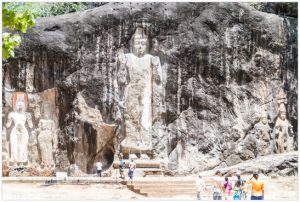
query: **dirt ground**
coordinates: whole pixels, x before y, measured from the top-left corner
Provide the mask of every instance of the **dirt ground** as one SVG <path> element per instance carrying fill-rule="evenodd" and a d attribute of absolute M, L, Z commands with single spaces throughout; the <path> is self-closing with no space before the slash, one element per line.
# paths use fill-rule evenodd
<path fill-rule="evenodd" d="M 46 186 L 40 183 L 2 183 L 2 200 L 64 200 L 62 201 L 71 200 L 158 200 L 158 198 L 151 198 L 140 195 L 130 191 L 124 185 L 112 184 L 101 184 L 79 185 L 67 185 L 61 184 Z M 275 179 L 265 179 L 265 200 L 298 200 L 298 177 L 290 177 L 282 178 Z M 179 196 L 181 197 L 167 198 L 159 198 L 159 200 L 196 200 L 196 196 L 193 198 L 189 196 Z M 203 200 L 211 200 L 211 198 L 206 198 Z"/>

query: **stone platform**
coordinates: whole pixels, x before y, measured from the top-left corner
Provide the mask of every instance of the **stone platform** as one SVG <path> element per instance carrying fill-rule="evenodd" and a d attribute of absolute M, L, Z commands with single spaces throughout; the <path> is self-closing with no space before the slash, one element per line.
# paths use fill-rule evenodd
<path fill-rule="evenodd" d="M 134 162 L 136 163 L 136 167 L 139 168 L 160 168 L 160 164 L 159 162 L 155 160 L 145 159 L 136 159 Z M 114 168 L 119 168 L 119 162 L 114 162 L 113 165 Z M 128 167 L 128 166 L 130 162 L 131 161 L 127 159 L 123 160 L 125 161 L 125 166 Z"/>
<path fill-rule="evenodd" d="M 59 183 L 72 184 L 85 183 L 89 184 L 90 183 L 121 183 L 121 179 L 109 177 L 68 177 L 64 178 L 58 177 L 2 177 L 2 182 L 5 183 L 14 183 L 18 182 L 23 183 L 44 183 L 48 182 Z"/>
<path fill-rule="evenodd" d="M 162 176 L 163 174 L 163 172 L 160 167 L 160 162 L 156 160 L 152 160 L 148 158 L 149 159 L 143 158 L 134 158 L 134 162 L 136 163 L 136 168 L 134 174 L 135 177 L 155 176 Z M 128 173 L 128 167 L 131 160 L 127 159 L 124 159 L 125 163 L 125 173 L 126 177 Z M 116 160 L 113 164 L 113 168 L 117 170 L 119 169 L 119 162 L 117 161 Z M 116 171 L 114 172 L 115 174 L 116 172 Z M 118 176 L 120 174 L 116 175 Z M 118 173 L 118 170 L 117 172 Z"/>

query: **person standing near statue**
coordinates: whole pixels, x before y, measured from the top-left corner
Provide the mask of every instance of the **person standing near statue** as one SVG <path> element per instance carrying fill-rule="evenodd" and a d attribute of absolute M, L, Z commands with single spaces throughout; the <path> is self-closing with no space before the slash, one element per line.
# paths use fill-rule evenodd
<path fill-rule="evenodd" d="M 124 174 L 125 168 L 125 161 L 124 161 L 122 153 L 119 155 L 119 160 L 120 158 L 119 163 L 119 168 L 120 176 L 123 180 L 125 178 Z"/>
<path fill-rule="evenodd" d="M 131 181 L 131 184 L 133 179 L 135 168 L 136 170 L 136 164 L 132 158 L 131 161 L 129 164 L 129 170 L 128 175 Z"/>
<path fill-rule="evenodd" d="M 100 178 L 102 175 L 102 164 L 100 160 L 99 160 L 96 165 L 97 169 L 97 174 Z"/>
<path fill-rule="evenodd" d="M 264 200 L 264 182 L 258 179 L 258 173 L 255 172 L 248 182 L 247 183 L 247 184 L 251 184 L 252 185 L 251 200 Z"/>

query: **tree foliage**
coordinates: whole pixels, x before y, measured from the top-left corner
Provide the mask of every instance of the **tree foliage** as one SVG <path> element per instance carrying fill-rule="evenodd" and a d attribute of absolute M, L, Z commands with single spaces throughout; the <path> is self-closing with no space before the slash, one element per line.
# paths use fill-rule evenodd
<path fill-rule="evenodd" d="M 21 38 L 19 34 L 15 33 L 8 33 L 8 31 L 19 31 L 24 33 L 35 24 L 36 19 L 39 17 L 46 17 L 60 15 L 84 10 L 101 6 L 107 3 L 103 2 L 66 2 L 46 3 L 41 3 L 17 2 L 19 3 L 11 2 L 7 2 L 2 4 L 2 27 L 5 31 L 2 35 L 2 59 L 5 60 L 11 57 L 14 57 L 14 49 L 19 46 L 21 42 Z"/>
<path fill-rule="evenodd" d="M 35 23 L 35 19 L 38 17 L 39 13 L 38 7 L 33 3 L 18 3 L 8 2 L 2 4 L 2 25 L 4 29 L 9 29 L 12 31 L 21 31 L 22 33 L 26 33 L 27 29 L 31 28 Z M 5 60 L 11 57 L 14 57 L 14 49 L 20 45 L 21 41 L 21 37 L 17 34 L 11 34 L 6 31 L 2 35 L 2 58 Z"/>

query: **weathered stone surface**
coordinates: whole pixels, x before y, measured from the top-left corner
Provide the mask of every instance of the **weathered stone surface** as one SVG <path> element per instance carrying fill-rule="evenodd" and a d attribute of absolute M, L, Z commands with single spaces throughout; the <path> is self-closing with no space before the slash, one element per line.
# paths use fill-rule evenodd
<path fill-rule="evenodd" d="M 225 161 L 227 166 L 230 166 L 235 165 L 241 162 L 242 162 L 242 161 L 238 155 L 234 154 L 230 155 L 229 157 L 227 157 L 226 161 Z"/>
<path fill-rule="evenodd" d="M 81 171 L 79 167 L 75 164 L 73 164 L 69 166 L 68 171 L 68 176 L 75 177 L 83 176 L 87 176 L 87 174 Z"/>
<path fill-rule="evenodd" d="M 238 174 L 242 175 L 247 174 L 253 174 L 253 172 L 258 172 L 265 175 L 270 176 L 278 174 L 282 176 L 298 175 L 298 152 L 289 152 L 282 154 L 275 154 L 263 156 L 258 157 L 255 159 L 248 160 L 230 167 L 222 168 L 218 168 L 222 173 L 223 175 L 232 176 Z M 216 170 L 214 170 L 202 172 L 203 176 L 213 175 Z"/>
<path fill-rule="evenodd" d="M 298 6 L 297 2 L 291 2 L 287 3 L 281 2 L 252 2 L 248 4 L 251 6 L 252 6 L 258 10 L 261 11 L 269 13 L 273 13 L 278 15 L 285 16 L 298 17 L 298 11 L 297 6 Z"/>
<path fill-rule="evenodd" d="M 15 168 L 10 168 L 8 177 L 21 177 L 38 176 L 43 176 L 45 177 L 54 176 L 54 171 L 51 169 L 41 169 L 30 167 L 19 167 Z"/>
<path fill-rule="evenodd" d="M 39 19 L 36 26 L 23 36 L 23 43 L 16 53 L 16 57 L 6 62 L 3 67 L 4 111 L 5 117 L 9 111 L 11 94 L 16 90 L 32 92 L 31 97 L 48 89 L 57 89 L 56 100 L 50 102 L 55 104 L 56 111 L 51 113 L 58 115 L 57 125 L 61 132 L 58 138 L 59 156 L 67 157 L 70 164 L 76 163 L 83 172 L 94 172 L 96 158 L 101 158 L 107 166 L 111 165 L 113 156 L 121 150 L 120 146 L 126 135 L 126 126 L 120 122 L 114 81 L 118 80 L 120 52 L 130 54 L 130 40 L 137 27 L 141 26 L 146 29 L 149 39 L 149 54 L 159 57 L 162 69 L 162 113 L 149 123 L 152 127 L 152 158 L 158 158 L 166 165 L 173 160 L 172 153 L 178 140 L 182 141 L 181 164 L 178 171 L 193 172 L 225 166 L 226 161 L 233 165 L 241 160 L 230 160 L 235 155 L 243 161 L 270 153 L 269 148 L 259 149 L 260 146 L 264 147 L 266 142 L 264 136 L 269 133 L 268 125 L 273 133 L 278 114 L 279 103 L 282 99 L 277 92 L 283 91 L 286 96 L 284 104 L 286 108 L 286 116 L 292 126 L 293 133 L 292 140 L 297 143 L 297 88 L 298 84 L 297 71 L 297 19 L 284 17 L 260 12 L 242 3 L 156 3 L 109 3 L 97 8 L 78 13 L 48 18 Z M 267 124 L 263 129 L 259 124 L 262 111 L 266 111 L 268 118 Z M 40 118 L 38 107 L 28 106 L 34 112 L 35 126 Z M 64 159 L 64 163 L 56 162 L 56 167 L 68 165 Z M 114 134 L 111 124 L 118 125 Z M 297 151 L 298 145 L 294 144 L 291 149 Z M 158 100 L 152 96 L 153 105 Z"/>
<path fill-rule="evenodd" d="M 96 173 L 96 162 L 100 159 L 103 165 L 103 170 L 108 169 L 112 164 L 114 159 L 115 149 L 114 145 L 116 129 L 116 125 L 112 124 L 107 124 L 103 122 L 100 112 L 96 109 L 92 108 L 87 105 L 85 100 L 79 92 L 76 98 L 73 103 L 74 108 L 71 115 L 75 117 L 73 124 L 76 125 L 72 129 L 74 133 L 67 133 L 67 137 L 72 140 L 73 144 L 69 145 L 68 148 L 69 155 L 72 154 L 72 158 L 69 158 L 71 164 L 75 164 L 79 166 L 80 170 L 85 173 Z"/>
<path fill-rule="evenodd" d="M 3 126 L 2 135 L 2 176 L 5 177 L 9 175 L 9 165 L 8 167 L 9 163 L 9 142 L 7 140 L 6 128 L 4 127 Z"/>

